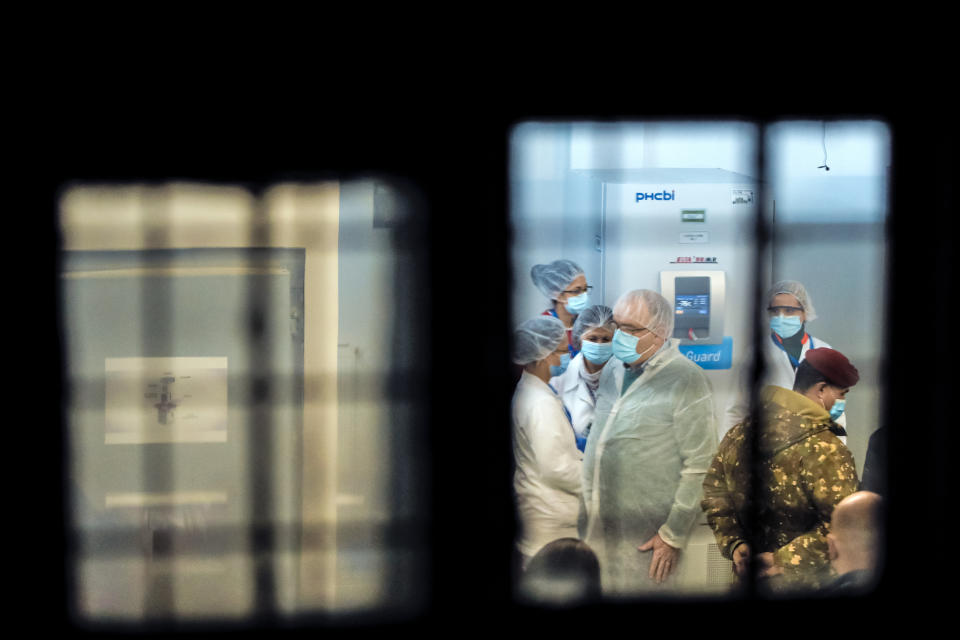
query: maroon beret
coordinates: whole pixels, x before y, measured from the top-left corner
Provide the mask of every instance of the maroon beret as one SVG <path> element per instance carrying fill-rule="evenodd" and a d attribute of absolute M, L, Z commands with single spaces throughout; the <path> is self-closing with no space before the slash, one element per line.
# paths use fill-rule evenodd
<path fill-rule="evenodd" d="M 821 347 L 807 351 L 804 360 L 831 382 L 840 387 L 847 388 L 854 386 L 859 381 L 859 375 L 857 370 L 843 354 L 833 349 Z"/>

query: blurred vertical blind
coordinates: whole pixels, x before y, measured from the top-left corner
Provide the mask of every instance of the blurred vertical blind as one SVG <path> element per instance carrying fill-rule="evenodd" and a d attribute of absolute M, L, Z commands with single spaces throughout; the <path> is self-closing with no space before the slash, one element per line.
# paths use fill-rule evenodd
<path fill-rule="evenodd" d="M 405 327 L 393 310 L 393 290 L 415 284 L 415 261 L 400 244 L 415 216 L 403 189 L 386 179 L 274 184 L 256 193 L 244 187 L 185 183 L 157 185 L 74 185 L 64 190 L 60 205 L 63 266 L 60 295 L 68 393 L 67 430 L 76 619 L 86 623 L 249 619 L 360 612 L 410 615 L 422 604 L 417 579 L 401 598 L 391 591 L 399 575 L 417 576 L 423 552 L 416 544 L 417 489 L 398 498 L 394 488 L 418 483 L 416 417 L 410 399 L 398 396 L 394 377 L 416 378 L 409 354 L 392 351 L 391 335 Z"/>

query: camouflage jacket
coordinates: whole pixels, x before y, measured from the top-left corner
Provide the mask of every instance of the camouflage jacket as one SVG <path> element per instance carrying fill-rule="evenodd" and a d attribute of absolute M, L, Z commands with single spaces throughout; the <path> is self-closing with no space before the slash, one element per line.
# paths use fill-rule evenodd
<path fill-rule="evenodd" d="M 784 569 L 782 580 L 785 585 L 817 587 L 829 580 L 831 575 L 826 538 L 833 506 L 859 488 L 853 455 L 831 430 L 837 428 L 824 408 L 801 394 L 775 386 L 767 386 L 761 392 L 761 411 L 765 421 L 758 440 L 757 480 L 759 504 L 755 514 L 757 519 L 751 535 L 745 525 L 748 515 L 751 475 L 746 461 L 752 424 L 749 419 L 734 426 L 723 439 L 703 483 L 704 497 L 701 504 L 723 557 L 730 558 L 736 545 L 750 540 L 752 553 L 774 552 L 774 563 Z"/>

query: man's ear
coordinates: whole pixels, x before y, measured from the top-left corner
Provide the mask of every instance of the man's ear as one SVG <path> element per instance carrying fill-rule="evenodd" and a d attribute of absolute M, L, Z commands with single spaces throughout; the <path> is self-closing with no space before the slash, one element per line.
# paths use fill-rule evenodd
<path fill-rule="evenodd" d="M 828 545 L 828 556 L 831 561 L 836 560 L 839 554 L 837 548 L 834 537 L 832 533 L 828 533 L 826 537 Z"/>

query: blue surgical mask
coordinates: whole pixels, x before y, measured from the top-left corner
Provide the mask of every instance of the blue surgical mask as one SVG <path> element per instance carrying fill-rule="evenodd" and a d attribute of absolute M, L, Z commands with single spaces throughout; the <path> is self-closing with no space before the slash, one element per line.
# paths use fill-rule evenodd
<path fill-rule="evenodd" d="M 573 315 L 577 315 L 589 306 L 589 292 L 584 292 L 584 293 L 568 299 L 565 304 L 566 310 Z"/>
<path fill-rule="evenodd" d="M 612 347 L 613 355 L 625 363 L 630 364 L 636 361 L 640 356 L 636 349 L 639 338 L 630 335 L 623 332 L 617 328 L 612 341 Z"/>
<path fill-rule="evenodd" d="M 788 338 L 794 335 L 801 329 L 803 322 L 799 316 L 789 316 L 780 315 L 770 318 L 770 326 L 773 331 L 782 338 Z"/>
<path fill-rule="evenodd" d="M 606 363 L 613 355 L 613 343 L 597 343 L 583 340 L 581 344 L 581 351 L 586 359 L 592 363 L 598 365 Z"/>
<path fill-rule="evenodd" d="M 836 421 L 843 414 L 845 407 L 845 399 L 839 399 L 834 402 L 829 412 L 831 420 Z"/>
<path fill-rule="evenodd" d="M 555 377 L 563 374 L 566 370 L 569 364 L 570 360 L 570 353 L 566 353 L 561 356 L 561 366 L 550 365 L 550 371 L 551 377 Z"/>

